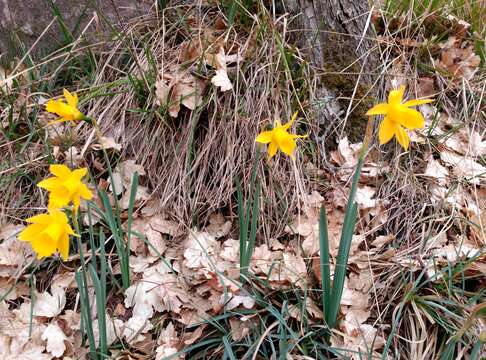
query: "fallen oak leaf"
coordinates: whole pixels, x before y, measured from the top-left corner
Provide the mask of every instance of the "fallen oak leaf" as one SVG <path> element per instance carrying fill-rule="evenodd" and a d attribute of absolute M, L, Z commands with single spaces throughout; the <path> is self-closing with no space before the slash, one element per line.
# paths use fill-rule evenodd
<path fill-rule="evenodd" d="M 68 339 L 62 330 L 57 323 L 53 322 L 53 323 L 49 324 L 44 331 L 41 336 L 42 340 L 47 341 L 46 350 L 55 357 L 60 357 L 65 353 L 66 348 L 64 341 Z"/>
<path fill-rule="evenodd" d="M 226 70 L 220 69 L 215 71 L 216 72 L 215 76 L 211 79 L 211 83 L 217 87 L 219 87 L 222 92 L 230 90 L 234 87 L 228 77 Z"/>

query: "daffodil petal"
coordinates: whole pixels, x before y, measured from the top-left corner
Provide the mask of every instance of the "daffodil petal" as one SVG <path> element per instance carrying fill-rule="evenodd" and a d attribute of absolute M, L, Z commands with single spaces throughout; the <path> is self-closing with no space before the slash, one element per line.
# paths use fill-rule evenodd
<path fill-rule="evenodd" d="M 78 210 L 80 205 L 80 197 L 78 196 L 73 196 L 72 200 L 73 204 L 73 209 L 76 214 Z"/>
<path fill-rule="evenodd" d="M 87 168 L 81 168 L 73 170 L 73 176 L 74 176 L 78 179 L 80 179 L 86 176 L 87 172 L 88 172 Z"/>
<path fill-rule="evenodd" d="M 55 177 L 51 177 L 40 181 L 37 185 L 38 187 L 43 188 L 47 190 L 49 190 L 56 187 L 60 185 L 59 179 Z"/>
<path fill-rule="evenodd" d="M 434 101 L 433 99 L 416 99 L 407 101 L 405 103 L 401 104 L 406 107 L 418 106 L 418 105 L 430 103 Z"/>
<path fill-rule="evenodd" d="M 282 126 L 284 130 L 288 130 L 296 119 L 298 114 L 298 111 L 296 111 L 292 116 L 289 122 Z"/>
<path fill-rule="evenodd" d="M 266 144 L 271 142 L 272 140 L 273 135 L 273 131 L 266 131 L 262 132 L 257 136 L 255 140 L 256 142 Z"/>
<path fill-rule="evenodd" d="M 18 238 L 23 241 L 29 241 L 34 237 L 40 233 L 41 233 L 45 226 L 44 224 L 35 224 L 35 223 L 28 226 L 18 234 Z"/>
<path fill-rule="evenodd" d="M 286 137 L 280 141 L 279 146 L 281 151 L 288 155 L 292 156 L 296 146 L 295 140 L 292 137 L 288 136 L 290 137 Z"/>
<path fill-rule="evenodd" d="M 70 93 L 67 89 L 63 89 L 63 94 L 69 106 L 76 108 L 78 103 L 78 98 L 76 93 Z"/>
<path fill-rule="evenodd" d="M 380 103 L 374 106 L 366 112 L 366 115 L 370 116 L 373 115 L 382 115 L 387 113 L 388 111 L 388 104 L 386 103 Z"/>
<path fill-rule="evenodd" d="M 400 104 L 402 101 L 405 90 L 405 87 L 406 86 L 402 85 L 398 88 L 400 89 L 391 90 L 389 94 L 388 101 L 389 104 Z"/>
<path fill-rule="evenodd" d="M 410 140 L 409 136 L 404 128 L 400 126 L 397 126 L 396 137 L 399 144 L 406 150 L 408 150 Z"/>
<path fill-rule="evenodd" d="M 269 146 L 268 147 L 268 151 L 269 159 L 270 159 L 275 156 L 276 153 L 278 149 L 278 146 L 276 142 L 270 142 Z"/>
<path fill-rule="evenodd" d="M 61 101 L 50 100 L 47 104 L 45 109 L 49 112 L 54 113 L 62 117 L 66 120 L 73 120 L 74 118 L 74 112 L 75 108 L 73 108 L 67 104 Z"/>
<path fill-rule="evenodd" d="M 40 215 L 36 215 L 25 220 L 26 222 L 36 224 L 49 224 L 51 221 L 51 217 L 47 214 L 38 214 Z"/>
<path fill-rule="evenodd" d="M 57 187 L 53 189 L 52 189 L 49 195 L 49 203 L 48 205 L 49 209 L 53 209 L 54 210 L 65 207 L 69 204 L 70 199 L 69 195 L 69 191 L 64 187 Z"/>
<path fill-rule="evenodd" d="M 421 113 L 416 110 L 404 107 L 402 107 L 399 112 L 401 118 L 397 120 L 400 124 L 408 129 L 412 130 L 418 128 L 423 128 L 424 126 L 424 119 Z"/>
<path fill-rule="evenodd" d="M 71 175 L 71 171 L 66 165 L 62 164 L 52 164 L 54 165 L 50 165 L 50 172 L 54 175 L 58 177 L 68 177 Z"/>
<path fill-rule="evenodd" d="M 385 117 L 383 121 L 381 123 L 379 129 L 379 141 L 381 145 L 388 143 L 393 137 L 394 136 L 396 131 L 397 125 L 387 117 Z"/>
<path fill-rule="evenodd" d="M 83 199 L 87 200 L 91 200 L 93 198 L 93 194 L 85 184 L 81 184 L 80 189 L 80 195 Z"/>

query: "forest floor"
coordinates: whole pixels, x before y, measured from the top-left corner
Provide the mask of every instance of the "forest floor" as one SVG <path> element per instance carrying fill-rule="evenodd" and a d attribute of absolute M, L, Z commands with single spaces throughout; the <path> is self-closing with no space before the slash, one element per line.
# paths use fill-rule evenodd
<path fill-rule="evenodd" d="M 320 69 L 313 66 L 294 42 L 293 17 L 255 2 L 252 6 L 178 5 L 132 20 L 123 32 L 108 38 L 66 36 L 64 47 L 39 60 L 27 56 L 0 70 L 0 357 L 4 359 L 102 358 L 133 359 L 482 359 L 486 340 L 486 146 L 485 9 L 479 2 L 433 1 L 426 8 L 412 1 L 391 1 L 374 7 L 369 18 L 379 62 L 372 74 L 359 74 L 351 67 Z M 435 101 L 417 107 L 425 119 L 425 127 L 410 132 L 411 144 L 406 151 L 394 139 L 384 146 L 378 143 L 379 116 L 357 188 L 358 221 L 352 239 L 337 328 L 330 330 L 325 321 L 319 252 L 319 208 L 327 209 L 331 271 L 338 253 L 347 198 L 363 140 L 366 109 L 385 100 L 389 91 L 405 85 L 407 99 L 430 98 Z M 78 237 L 73 236 L 67 260 L 57 255 L 38 259 L 30 244 L 17 238 L 27 225 L 25 219 L 46 210 L 47 193 L 35 184 L 48 177 L 51 163 L 88 169 L 87 183 L 95 198 L 82 202 L 78 213 L 65 210 Z M 284 124 L 297 112 L 292 133 L 308 136 L 298 140 L 294 159 L 280 152 L 269 161 L 265 148 L 254 141 L 278 119 Z M 50 123 L 58 117 L 45 111 L 48 99 L 60 98 L 64 88 L 79 95 L 79 109 L 94 121 Z M 347 110 L 324 125 L 316 122 L 318 110 L 334 100 Z M 242 238 L 256 241 L 241 277 Z M 332 87 L 332 98 L 318 98 L 320 81 Z M 362 88 L 360 75 L 372 76 L 374 86 Z"/>

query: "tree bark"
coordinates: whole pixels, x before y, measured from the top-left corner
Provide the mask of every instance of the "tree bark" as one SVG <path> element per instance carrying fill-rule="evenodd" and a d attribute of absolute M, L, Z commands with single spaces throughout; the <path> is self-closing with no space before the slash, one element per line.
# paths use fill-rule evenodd
<path fill-rule="evenodd" d="M 367 102 L 361 99 L 370 92 L 373 78 L 370 74 L 377 64 L 377 56 L 373 50 L 372 33 L 370 26 L 370 11 L 367 1 L 345 0 L 284 0 L 285 9 L 298 17 L 293 27 L 297 30 L 297 44 L 306 51 L 318 75 L 319 83 L 315 96 L 316 111 L 315 115 L 319 124 L 327 124 L 324 132 L 333 131 L 337 124 L 344 123 L 347 127 L 352 126 L 356 134 L 347 132 L 351 140 L 361 141 L 365 123 L 362 119 Z M 355 117 L 358 127 L 352 123 Z M 362 106 L 356 105 L 359 99 Z"/>
<path fill-rule="evenodd" d="M 68 32 L 76 38 L 93 17 L 95 13 L 99 14 L 98 19 L 105 17 L 111 26 L 121 29 L 129 19 L 146 13 L 151 5 L 151 1 L 147 0 L 24 0 L 0 0 L 0 63 L 7 64 L 15 57 L 22 57 L 29 48 L 35 44 L 30 56 L 34 58 L 45 55 L 51 50 L 56 50 L 60 47 L 66 45 L 63 30 L 59 23 L 62 22 Z M 102 21 L 97 24 L 92 24 L 87 33 L 93 32 Z M 59 16 L 56 20 L 56 10 Z"/>

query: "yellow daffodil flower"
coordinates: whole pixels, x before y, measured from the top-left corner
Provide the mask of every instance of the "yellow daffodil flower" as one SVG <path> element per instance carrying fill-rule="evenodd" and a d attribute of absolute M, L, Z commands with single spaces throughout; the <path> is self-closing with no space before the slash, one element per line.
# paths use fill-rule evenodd
<path fill-rule="evenodd" d="M 296 147 L 295 138 L 304 138 L 308 136 L 303 134 L 303 136 L 291 134 L 287 131 L 295 120 L 297 116 L 298 112 L 295 112 L 292 117 L 290 121 L 286 124 L 282 125 L 280 121 L 276 120 L 273 129 L 269 131 L 263 131 L 257 136 L 255 141 L 259 143 L 265 144 L 269 144 L 268 149 L 269 160 L 275 155 L 278 149 L 279 149 L 284 153 L 294 158 L 294 151 Z"/>
<path fill-rule="evenodd" d="M 50 191 L 48 208 L 61 208 L 68 205 L 72 201 L 73 206 L 75 213 L 78 209 L 80 204 L 81 198 L 87 200 L 92 199 L 93 195 L 86 185 L 82 182 L 82 178 L 87 175 L 87 168 L 74 169 L 72 172 L 67 166 L 60 164 L 50 166 L 50 172 L 55 176 L 46 179 L 38 183 L 38 187 L 43 188 Z"/>
<path fill-rule="evenodd" d="M 49 100 L 46 106 L 46 110 L 51 113 L 57 114 L 61 118 L 57 120 L 50 123 L 50 124 L 58 122 L 71 121 L 77 121 L 84 120 L 85 118 L 84 114 L 81 113 L 78 108 L 78 98 L 76 93 L 71 93 L 64 88 L 63 93 L 66 102 L 59 100 Z"/>
<path fill-rule="evenodd" d="M 424 127 L 424 119 L 422 115 L 419 111 L 409 108 L 411 107 L 432 102 L 432 99 L 419 99 L 406 101 L 402 104 L 405 87 L 402 85 L 399 89 L 390 91 L 387 103 L 380 103 L 371 108 L 366 114 L 370 116 L 375 115 L 385 115 L 383 120 L 380 125 L 379 130 L 379 140 L 382 145 L 387 143 L 395 136 L 399 144 L 407 151 L 410 141 L 409 135 L 404 128 L 411 130 Z"/>
<path fill-rule="evenodd" d="M 39 259 L 53 254 L 58 250 L 64 260 L 67 260 L 69 252 L 69 236 L 73 235 L 77 236 L 69 224 L 67 216 L 62 211 L 55 209 L 50 209 L 48 213 L 44 214 L 40 214 L 27 219 L 26 221 L 30 223 L 18 236 L 20 240 L 29 242 L 36 253 Z"/>

